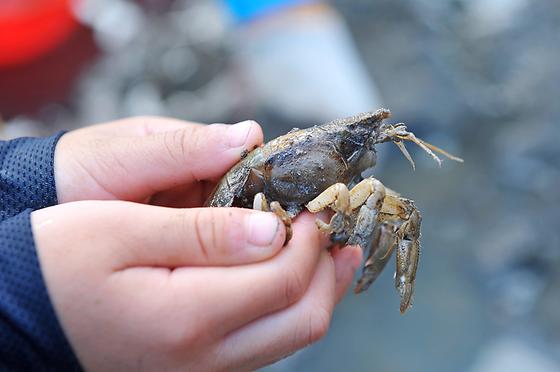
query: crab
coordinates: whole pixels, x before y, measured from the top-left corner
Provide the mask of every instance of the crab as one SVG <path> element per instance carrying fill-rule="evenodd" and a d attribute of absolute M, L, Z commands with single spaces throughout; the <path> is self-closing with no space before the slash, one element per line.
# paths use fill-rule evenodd
<path fill-rule="evenodd" d="M 242 154 L 242 158 L 219 182 L 205 204 L 211 207 L 241 207 L 274 212 L 286 226 L 286 243 L 292 237 L 291 220 L 305 209 L 313 213 L 328 209 L 334 212 L 328 224 L 320 219 L 315 220 L 319 230 L 330 235 L 333 246 L 359 245 L 367 253 L 361 275 L 355 288 L 355 293 L 366 291 L 383 270 L 395 250 L 396 253 L 395 287 L 400 296 L 400 312 L 403 313 L 412 306 L 415 282 L 420 252 L 420 237 L 421 215 L 412 200 L 403 197 L 387 187 L 374 177 L 361 177 L 364 171 L 375 166 L 377 157 L 375 147 L 377 143 L 394 142 L 414 168 L 414 161 L 402 142 L 409 141 L 418 145 L 441 166 L 442 161 L 435 153 L 441 154 L 452 160 L 462 162 L 462 160 L 416 137 L 403 123 L 389 124 L 382 122 L 391 115 L 388 109 L 380 109 L 374 112 L 365 113 L 300 130 L 296 128 L 256 149 Z"/>

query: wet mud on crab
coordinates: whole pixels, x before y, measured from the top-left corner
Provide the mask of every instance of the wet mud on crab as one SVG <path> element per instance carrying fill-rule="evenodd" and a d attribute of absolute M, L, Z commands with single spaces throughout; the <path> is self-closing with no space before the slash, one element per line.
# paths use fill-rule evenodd
<path fill-rule="evenodd" d="M 400 312 L 404 313 L 412 304 L 416 275 L 420 252 L 420 236 L 421 216 L 413 201 L 401 196 L 373 177 L 363 178 L 362 172 L 375 166 L 377 157 L 375 146 L 380 143 L 394 142 L 414 168 L 414 163 L 403 142 L 409 141 L 418 145 L 441 166 L 441 161 L 436 152 L 456 161 L 462 160 L 416 137 L 403 123 L 389 124 L 383 121 L 391 116 L 389 110 L 381 109 L 374 112 L 365 113 L 300 130 L 296 128 L 287 133 L 246 154 L 220 181 L 205 205 L 213 207 L 241 207 L 275 212 L 287 227 L 287 242 L 291 236 L 291 220 L 305 208 L 314 214 L 325 209 L 333 210 L 334 214 L 328 224 L 319 219 L 315 222 L 321 231 L 330 234 L 331 242 L 338 245 L 359 245 L 367 255 L 362 272 L 355 289 L 356 294 L 365 291 L 379 275 L 395 251 L 396 253 L 395 287 L 400 295 Z"/>

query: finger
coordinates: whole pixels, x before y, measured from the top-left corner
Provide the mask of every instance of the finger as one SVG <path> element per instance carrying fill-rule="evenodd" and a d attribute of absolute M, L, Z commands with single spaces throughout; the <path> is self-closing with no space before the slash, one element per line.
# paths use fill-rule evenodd
<path fill-rule="evenodd" d="M 333 260 L 327 252 L 323 251 L 317 269 L 308 290 L 300 301 L 285 310 L 266 316 L 228 335 L 218 346 L 218 356 L 223 362 L 244 370 L 252 370 L 273 362 L 294 352 L 322 338 L 328 330 L 335 302 L 335 277 Z"/>
<path fill-rule="evenodd" d="M 304 212 L 293 223 L 294 232 L 292 240 L 273 258 L 256 264 L 239 267 L 191 268 L 175 271 L 173 276 L 174 284 L 173 288 L 179 293 L 189 293 L 198 288 L 212 288 L 212 291 L 198 291 L 197 302 L 206 309 L 199 311 L 205 315 L 198 324 L 205 329 L 214 329 L 218 331 L 215 337 L 221 337 L 227 333 L 265 315 L 287 307 L 301 299 L 307 289 L 316 269 L 319 258 L 322 252 L 326 251 L 325 246 L 320 244 L 320 238 L 312 215 Z M 192 299 L 175 295 L 178 308 L 191 305 Z"/>
<path fill-rule="evenodd" d="M 119 203 L 123 207 L 118 211 L 121 215 L 119 228 L 121 237 L 125 241 L 126 249 L 112 252 L 113 267 L 117 271 L 127 268 L 142 267 L 160 267 L 175 268 L 185 266 L 204 266 L 237 265 L 260 261 L 271 257 L 281 249 L 285 239 L 285 228 L 279 219 L 272 213 L 236 208 L 203 208 L 181 209 L 166 208 L 132 203 Z"/>
<path fill-rule="evenodd" d="M 130 136 L 139 137 L 181 129 L 188 125 L 203 126 L 202 124 L 187 121 L 164 117 L 150 116 L 138 116 L 109 122 L 89 127 L 82 129 L 90 131 L 95 128 L 96 133 L 114 137 L 123 137 Z"/>
<path fill-rule="evenodd" d="M 221 177 L 246 153 L 262 143 L 263 135 L 260 126 L 251 120 L 233 125 L 218 124 L 206 125 L 186 124 L 175 130 L 153 133 L 146 136 L 126 136 L 95 142 L 94 155 L 82 156 L 77 160 L 80 165 L 102 190 L 108 191 L 109 197 L 122 200 L 141 201 L 157 192 L 197 181 Z M 80 180 L 67 180 L 73 184 L 78 184 Z"/>
<path fill-rule="evenodd" d="M 335 263 L 336 291 L 336 303 L 340 302 L 344 296 L 351 284 L 356 271 L 360 266 L 362 259 L 362 252 L 359 246 L 347 246 L 341 249 L 336 247 L 331 250 L 331 254 Z"/>

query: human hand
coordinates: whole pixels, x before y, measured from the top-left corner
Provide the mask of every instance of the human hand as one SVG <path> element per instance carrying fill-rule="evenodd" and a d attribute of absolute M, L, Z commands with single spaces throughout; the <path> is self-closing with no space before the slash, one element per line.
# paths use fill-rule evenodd
<path fill-rule="evenodd" d="M 343 296 L 361 259 L 360 248 L 352 247 L 327 253 L 311 217 L 304 214 L 294 221 L 294 238 L 279 254 L 285 232 L 283 225 L 277 225 L 277 234 L 264 249 L 248 244 L 247 216 L 255 214 L 258 222 L 273 214 L 232 208 L 207 209 L 203 208 L 173 209 L 115 201 L 66 202 L 88 199 L 119 199 L 175 207 L 200 206 L 216 181 L 238 160 L 243 149 L 250 149 L 262 143 L 262 132 L 257 123 L 247 122 L 234 126 L 216 125 L 206 126 L 161 118 L 136 118 L 87 128 L 64 135 L 57 146 L 55 157 L 55 174 L 59 201 L 65 204 L 34 212 L 32 222 L 40 262 L 51 298 L 64 330 L 83 365 L 94 370 L 131 368 L 202 370 L 238 370 L 253 369 L 274 361 L 321 337 L 326 332 L 334 304 Z M 255 230 L 265 230 L 257 224 Z"/>
<path fill-rule="evenodd" d="M 167 208 L 120 201 L 84 201 L 64 204 L 32 212 L 32 225 L 42 271 L 54 307 L 63 328 L 82 366 L 89 370 L 181 370 L 190 371 L 251 370 L 273 362 L 317 340 L 326 333 L 335 303 L 344 295 L 361 260 L 360 248 L 349 247 L 329 255 L 313 221 L 315 217 L 307 213 L 300 215 L 293 224 L 294 234 L 288 245 L 281 250 L 285 235 L 284 227 L 274 214 L 235 208 Z"/>
<path fill-rule="evenodd" d="M 260 126 L 251 120 L 234 125 L 215 124 L 204 125 L 166 118 L 150 117 L 137 117 L 88 127 L 65 134 L 58 142 L 55 153 L 55 175 L 58 203 L 81 200 L 124 200 L 173 207 L 190 207 L 202 205 L 217 180 L 240 159 L 242 151 L 262 144 L 263 136 Z"/>

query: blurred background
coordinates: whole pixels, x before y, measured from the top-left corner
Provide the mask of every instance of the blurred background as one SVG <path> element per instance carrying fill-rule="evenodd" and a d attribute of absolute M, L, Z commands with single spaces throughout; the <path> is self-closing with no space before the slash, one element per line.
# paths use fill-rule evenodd
<path fill-rule="evenodd" d="M 440 170 L 426 155 L 409 146 L 418 164 L 415 172 L 393 145 L 380 145 L 379 163 L 372 173 L 390 187 L 415 200 L 423 215 L 423 250 L 417 280 L 415 306 L 402 317 L 398 311 L 398 296 L 392 285 L 393 263 L 367 293 L 357 296 L 350 293 L 336 310 L 329 335 L 317 344 L 265 369 L 270 372 L 293 371 L 560 371 L 560 8 L 554 0 L 335 0 L 331 1 L 293 0 L 1 0 L 0 5 L 0 138 L 42 135 L 133 115 L 162 115 L 203 122 L 234 122 L 249 118 L 259 120 L 269 140 L 295 126 L 302 127 L 380 107 L 392 109 L 394 122 L 404 121 L 417 135 L 466 159 L 464 165 L 446 161 Z"/>

